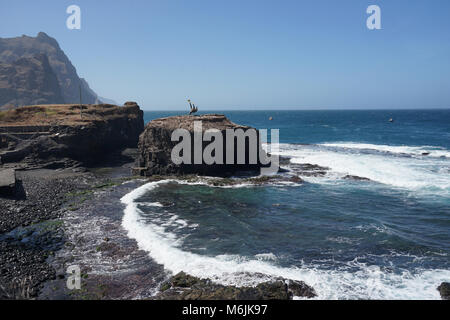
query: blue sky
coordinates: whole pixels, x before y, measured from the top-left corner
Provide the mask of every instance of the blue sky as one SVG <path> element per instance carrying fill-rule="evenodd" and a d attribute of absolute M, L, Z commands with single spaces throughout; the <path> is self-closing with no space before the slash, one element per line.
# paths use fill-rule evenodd
<path fill-rule="evenodd" d="M 134 99 L 146 110 L 182 109 L 186 107 L 185 101 L 188 96 L 203 109 L 229 109 L 410 108 L 450 108 L 450 0 L 370 0 L 304 0 L 257 0 L 205 0 L 173 1 L 169 0 L 87 1 L 44 0 L 38 1 L 2 0 L 0 4 L 0 37 L 11 37 L 25 34 L 34 36 L 41 30 L 55 38 L 74 64 L 80 76 L 84 77 L 99 95 L 113 99 L 120 103 Z M 372 4 L 380 5 L 382 15 L 382 30 L 367 30 L 366 25 L 366 8 Z M 67 30 L 66 25 L 66 8 L 72 4 L 80 5 L 82 14 L 81 30 Z"/>

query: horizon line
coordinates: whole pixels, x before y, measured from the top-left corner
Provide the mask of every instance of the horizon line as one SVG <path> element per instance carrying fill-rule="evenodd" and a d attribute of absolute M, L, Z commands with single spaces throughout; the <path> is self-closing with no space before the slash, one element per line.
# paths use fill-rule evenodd
<path fill-rule="evenodd" d="M 239 109 L 235 108 L 231 109 L 205 109 L 198 112 L 206 112 L 229 111 L 409 111 L 413 110 L 417 111 L 422 110 L 420 111 L 443 110 L 450 110 L 450 107 L 429 107 L 427 108 L 317 108 L 311 109 L 313 108 L 297 109 L 244 109 L 246 108 Z M 171 110 L 163 109 L 146 109 L 142 108 L 143 111 L 164 112 L 187 112 L 186 109 L 169 109 Z"/>

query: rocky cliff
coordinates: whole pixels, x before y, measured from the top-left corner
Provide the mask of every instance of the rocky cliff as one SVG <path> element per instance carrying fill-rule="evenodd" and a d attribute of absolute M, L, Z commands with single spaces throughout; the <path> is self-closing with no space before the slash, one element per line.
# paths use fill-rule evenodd
<path fill-rule="evenodd" d="M 257 131 L 251 127 L 239 125 L 233 123 L 223 115 L 215 114 L 210 115 L 192 116 L 177 116 L 158 119 L 152 121 L 147 124 L 144 131 L 139 138 L 139 156 L 137 162 L 137 166 L 134 173 L 146 176 L 157 175 L 170 175 L 195 174 L 213 176 L 229 176 L 241 171 L 258 171 L 261 167 L 259 154 L 256 154 L 256 162 L 250 160 L 250 149 L 255 150 L 259 145 L 259 135 L 254 146 L 250 146 L 250 142 L 247 138 L 245 141 L 245 161 L 239 165 L 237 157 L 237 138 L 234 139 L 233 149 L 227 148 L 231 142 L 226 140 L 226 131 L 231 130 L 235 132 L 241 130 L 245 133 L 252 131 L 257 134 Z M 202 134 L 211 129 L 217 129 L 223 139 L 222 154 L 222 163 L 207 164 L 204 158 L 200 162 L 194 163 L 195 159 L 194 132 L 194 124 L 196 121 L 202 124 Z M 191 146 L 191 163 L 183 163 L 177 164 L 172 161 L 172 152 L 174 148 L 183 139 L 172 141 L 172 133 L 177 129 L 183 129 L 187 130 L 192 138 L 190 142 Z M 202 155 L 206 147 L 216 140 L 212 137 L 211 141 L 203 141 L 201 144 L 201 153 Z M 230 153 L 234 153 L 233 160 L 233 165 L 226 161 L 227 157 Z"/>
<path fill-rule="evenodd" d="M 128 103 L 123 107 L 108 105 L 83 105 L 81 111 L 79 105 L 59 105 L 31 106 L 0 112 L 0 162 L 3 166 L 22 167 L 66 167 L 76 165 L 80 163 L 87 165 L 97 163 L 105 159 L 108 153 L 125 148 L 136 148 L 139 136 L 144 129 L 143 113 L 136 103 Z"/>
<path fill-rule="evenodd" d="M 6 63 L 0 62 L 0 106 L 14 106 L 36 104 L 51 104 L 64 102 L 58 80 L 49 63 L 48 58 L 45 54 L 36 54 L 38 55 L 26 58 L 21 58 L 11 63 Z"/>
<path fill-rule="evenodd" d="M 0 60 L 3 64 L 14 65 L 19 59 L 26 58 L 32 58 L 43 54 L 47 56 L 51 67 L 58 80 L 63 100 L 59 101 L 52 100 L 51 103 L 79 103 L 79 85 L 81 85 L 83 103 L 91 104 L 96 103 L 97 95 L 90 89 L 88 84 L 84 79 L 80 79 L 75 68 L 64 52 L 61 49 L 57 41 L 41 31 L 36 37 L 25 36 L 13 38 L 0 38 Z M 23 85 L 39 93 L 39 88 L 48 84 L 37 80 L 31 73 L 24 79 Z M 10 104 L 0 103 L 0 105 L 17 107 L 23 105 L 22 100 L 18 99 L 17 101 L 11 100 Z M 0 74 L 4 79 L 8 79 L 13 73 L 9 73 L 10 69 L 4 68 L 0 70 Z M 31 104 L 40 104 L 40 100 L 45 96 L 40 96 L 30 102 L 29 98 L 35 97 L 30 95 L 26 103 Z M 18 87 L 15 92 L 20 95 L 20 91 L 24 87 Z M 14 83 L 9 83 L 5 86 L 12 88 Z M 56 89 L 53 94 L 58 94 Z M 44 80 L 44 78 L 39 79 Z"/>

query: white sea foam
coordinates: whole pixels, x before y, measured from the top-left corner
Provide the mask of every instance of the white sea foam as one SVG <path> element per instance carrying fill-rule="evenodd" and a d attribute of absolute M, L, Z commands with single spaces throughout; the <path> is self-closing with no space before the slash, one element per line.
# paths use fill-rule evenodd
<path fill-rule="evenodd" d="M 446 150 L 445 148 L 432 146 L 399 146 L 379 145 L 363 143 L 340 142 L 338 143 L 324 143 L 319 145 L 323 146 L 341 148 L 363 150 L 371 150 L 383 152 L 387 152 L 397 154 L 406 154 L 418 156 L 421 156 L 428 153 L 427 157 L 445 157 L 450 158 L 450 150 Z"/>
<path fill-rule="evenodd" d="M 364 144 L 340 144 L 306 145 L 280 144 L 279 155 L 291 157 L 291 163 L 299 164 L 306 163 L 327 167 L 331 169 L 325 179 L 312 179 L 312 182 L 321 182 L 330 178 L 341 178 L 346 175 L 351 175 L 364 177 L 376 182 L 396 187 L 429 194 L 450 195 L 450 176 L 447 172 L 450 168 L 450 158 L 422 157 L 398 157 L 380 153 L 346 152 L 346 149 L 351 148 L 358 150 L 367 149 L 382 150 L 397 153 L 405 152 L 410 153 L 414 150 L 418 154 L 426 150 L 425 147 L 395 147 Z M 448 151 L 440 150 L 443 154 Z M 334 148 L 338 146 L 343 148 Z"/>
<path fill-rule="evenodd" d="M 256 258 L 259 260 L 266 261 L 270 260 L 272 261 L 276 261 L 277 259 L 276 255 L 272 253 L 263 253 L 255 255 L 255 259 Z"/>
<path fill-rule="evenodd" d="M 234 255 L 205 256 L 185 251 L 180 248 L 181 241 L 163 227 L 142 219 L 140 210 L 135 200 L 159 185 L 174 180 L 165 180 L 157 182 L 151 182 L 136 189 L 124 196 L 121 200 L 126 206 L 122 223 L 123 227 L 127 230 L 130 237 L 136 240 L 140 248 L 147 251 L 156 262 L 163 264 L 165 268 L 174 273 L 182 271 L 201 278 L 209 278 L 223 284 L 252 285 L 264 280 L 259 276 L 252 277 L 251 274 L 259 273 L 264 275 L 304 281 L 316 289 L 319 299 L 439 299 L 439 294 L 436 288 L 441 282 L 450 280 L 450 270 L 427 270 L 419 271 L 413 274 L 407 271 L 400 274 L 389 273 L 376 266 L 368 266 L 355 260 L 346 267 L 356 269 L 353 273 L 345 269 L 339 270 L 323 270 L 314 265 L 305 265 L 297 267 L 285 268 L 277 266 L 270 261 L 262 261 Z"/>
<path fill-rule="evenodd" d="M 142 206 L 155 207 L 163 207 L 163 205 L 161 203 L 157 202 L 140 202 L 141 207 Z"/>

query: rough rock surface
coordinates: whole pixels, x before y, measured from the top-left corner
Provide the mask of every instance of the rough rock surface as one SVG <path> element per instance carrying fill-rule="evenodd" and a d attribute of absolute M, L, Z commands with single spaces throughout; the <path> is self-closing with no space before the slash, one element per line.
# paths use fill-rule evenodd
<path fill-rule="evenodd" d="M 76 166 L 80 163 L 85 164 L 94 164 L 100 161 L 110 152 L 125 148 L 135 148 L 144 126 L 143 113 L 137 104 L 129 102 L 126 106 L 121 107 L 110 105 L 83 105 L 81 111 L 79 105 L 54 105 L 22 107 L 0 113 L 0 164 L 5 165 L 29 167 L 41 167 L 52 168 Z"/>
<path fill-rule="evenodd" d="M 201 279 L 188 275 L 183 272 L 181 272 L 171 278 L 161 286 L 161 291 L 154 299 L 177 300 L 291 300 L 294 296 L 312 298 L 316 296 L 314 289 L 303 282 L 283 279 L 278 279 L 271 282 L 266 282 L 259 284 L 255 287 L 244 287 L 226 286 L 215 284 L 208 280 Z"/>
<path fill-rule="evenodd" d="M 47 55 L 49 63 L 58 81 L 63 101 L 50 101 L 52 103 L 79 103 L 79 87 L 81 84 L 82 97 L 82 101 L 89 104 L 96 103 L 97 96 L 89 87 L 86 81 L 78 76 L 77 71 L 61 48 L 55 39 L 42 32 L 35 37 L 24 36 L 12 38 L 0 38 L 0 62 L 14 65 L 23 58 L 27 59 L 39 55 Z M 32 72 L 39 72 L 39 68 L 34 68 L 28 73 L 29 77 L 22 77 L 23 82 L 15 91 L 18 95 L 22 89 L 32 90 L 41 90 L 44 83 L 50 84 L 54 82 L 41 82 Z M 5 105 L 16 107 L 26 104 L 37 104 L 50 103 L 42 101 L 46 93 L 58 94 L 56 86 L 51 90 L 46 90 L 35 93 L 39 96 L 31 96 L 36 100 L 24 102 L 21 99 L 11 100 Z M 7 75 L 2 70 L 0 75 Z M 5 104 L 0 102 L 0 107 Z"/>
<path fill-rule="evenodd" d="M 26 58 L 21 58 L 11 63 L 0 62 L 0 106 L 15 106 L 35 104 L 43 104 L 64 103 L 64 101 L 58 80 L 49 63 L 48 58 L 45 54 L 38 54 L 38 55 Z"/>
<path fill-rule="evenodd" d="M 16 177 L 15 170 L 13 169 L 3 169 L 5 170 L 0 169 L 0 196 L 3 195 L 13 194 L 15 192 L 16 184 Z"/>
<path fill-rule="evenodd" d="M 236 153 L 237 143 L 234 144 L 234 164 L 226 164 L 226 130 L 230 129 L 235 131 L 240 129 L 244 132 L 255 129 L 250 127 L 235 124 L 228 119 L 224 115 L 214 114 L 197 116 L 177 116 L 158 119 L 152 121 L 147 124 L 139 140 L 139 156 L 135 173 L 146 176 L 156 175 L 185 174 L 194 174 L 216 176 L 228 176 L 240 171 L 255 171 L 261 168 L 261 164 L 259 155 L 257 156 L 256 163 L 252 164 L 249 160 L 249 155 L 250 145 L 247 139 L 245 143 L 245 164 L 237 164 Z M 178 165 L 173 162 L 171 158 L 172 149 L 180 142 L 171 140 L 173 131 L 177 129 L 186 129 L 191 135 L 191 162 L 194 162 L 194 121 L 201 121 L 203 134 L 206 130 L 213 129 L 217 129 L 222 133 L 223 141 L 223 164 L 206 164 L 204 160 L 199 164 L 189 164 L 183 163 Z M 204 141 L 202 147 L 202 151 L 212 142 Z M 252 146 L 258 149 L 259 141 L 257 146 Z"/>
<path fill-rule="evenodd" d="M 448 282 L 444 282 L 437 288 L 440 293 L 442 299 L 445 300 L 450 300 L 450 283 Z"/>
<path fill-rule="evenodd" d="M 87 174 L 75 173 L 70 170 L 65 171 L 47 170 L 17 171 L 16 193 L 7 197 L 0 196 L 0 299 L 27 299 L 36 296 L 42 283 L 55 277 L 55 272 L 48 263 L 47 259 L 64 244 L 64 233 L 61 229 L 62 222 L 57 220 L 48 220 L 61 217 L 63 204 L 69 192 L 81 192 L 79 188 L 88 188 L 90 180 L 86 182 Z"/>
<path fill-rule="evenodd" d="M 370 179 L 363 177 L 352 175 L 347 175 L 342 178 L 348 180 L 363 181 L 370 181 Z"/>

